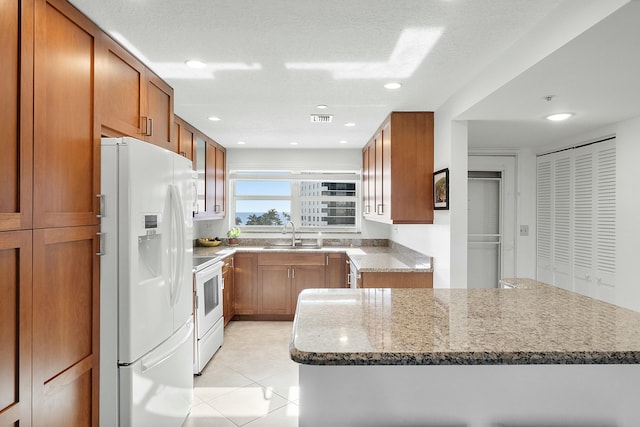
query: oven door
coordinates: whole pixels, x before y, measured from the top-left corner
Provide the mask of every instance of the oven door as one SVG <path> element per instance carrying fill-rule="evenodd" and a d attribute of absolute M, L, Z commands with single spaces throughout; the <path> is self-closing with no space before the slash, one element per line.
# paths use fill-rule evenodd
<path fill-rule="evenodd" d="M 196 286 L 196 334 L 198 339 L 201 339 L 223 315 L 223 302 L 222 293 L 223 287 L 222 270 L 223 262 L 217 262 L 198 271 L 195 276 Z"/>

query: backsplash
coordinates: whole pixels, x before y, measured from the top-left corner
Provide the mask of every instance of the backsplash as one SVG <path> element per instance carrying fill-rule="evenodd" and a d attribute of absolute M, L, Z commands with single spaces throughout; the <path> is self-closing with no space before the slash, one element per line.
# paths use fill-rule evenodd
<path fill-rule="evenodd" d="M 322 238 L 322 247 L 386 247 L 390 246 L 388 239 L 360 239 L 338 238 Z M 253 247 L 260 247 L 268 245 L 286 243 L 291 241 L 291 239 L 283 238 L 238 238 L 238 246 Z M 304 243 L 315 243 L 317 238 L 303 238 L 300 240 Z M 222 246 L 228 246 L 228 239 L 224 238 Z M 194 239 L 194 247 L 197 243 Z"/>

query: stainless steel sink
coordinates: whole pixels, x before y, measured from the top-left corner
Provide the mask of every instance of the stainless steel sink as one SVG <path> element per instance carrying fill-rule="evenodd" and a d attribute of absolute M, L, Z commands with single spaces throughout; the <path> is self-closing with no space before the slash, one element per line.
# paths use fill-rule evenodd
<path fill-rule="evenodd" d="M 271 244 L 263 247 L 263 249 L 274 250 L 292 250 L 311 249 L 309 250 L 316 249 L 322 249 L 322 247 L 317 245 L 311 244 L 297 244 L 293 246 L 289 244 Z"/>

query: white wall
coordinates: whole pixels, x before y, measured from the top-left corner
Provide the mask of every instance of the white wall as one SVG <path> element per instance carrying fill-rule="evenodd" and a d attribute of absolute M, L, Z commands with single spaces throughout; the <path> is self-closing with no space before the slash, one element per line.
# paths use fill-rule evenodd
<path fill-rule="evenodd" d="M 450 211 L 437 211 L 433 225 L 415 226 L 400 225 L 392 230 L 391 238 L 401 244 L 426 253 L 434 257 L 434 287 L 466 287 L 467 221 L 467 147 L 466 122 L 459 121 L 465 111 L 497 89 L 511 80 L 625 4 L 628 0 L 603 1 L 570 0 L 560 4 L 546 19 L 464 86 L 442 106 L 435 111 L 434 170 L 448 167 L 450 171 Z M 519 240 L 526 253 L 532 255 L 531 240 Z M 522 274 L 533 271 L 531 264 L 527 261 L 521 263 Z M 523 207 L 530 206 L 530 201 L 523 201 Z"/>
<path fill-rule="evenodd" d="M 640 198 L 638 194 L 638 184 L 640 180 L 640 174 L 638 170 L 638 161 L 640 157 L 640 116 L 615 125 L 617 153 L 617 228 L 616 233 L 618 262 L 616 280 L 616 304 L 635 310 L 640 312 L 640 287 L 638 262 L 640 258 Z"/>
<path fill-rule="evenodd" d="M 227 149 L 227 173 L 234 170 L 251 169 L 276 170 L 352 170 L 362 170 L 362 150 L 358 149 L 319 149 L 311 150 L 281 149 Z M 227 216 L 223 219 L 213 220 L 197 220 L 194 227 L 194 237 L 226 237 L 226 233 L 230 226 L 231 217 Z M 326 237 L 358 238 L 365 239 L 389 237 L 389 226 L 368 221 L 362 221 L 362 229 L 360 234 L 322 234 Z M 261 238 L 282 237 L 278 234 L 268 233 L 260 233 L 257 237 Z M 227 182 L 227 194 L 229 194 L 229 182 Z"/>

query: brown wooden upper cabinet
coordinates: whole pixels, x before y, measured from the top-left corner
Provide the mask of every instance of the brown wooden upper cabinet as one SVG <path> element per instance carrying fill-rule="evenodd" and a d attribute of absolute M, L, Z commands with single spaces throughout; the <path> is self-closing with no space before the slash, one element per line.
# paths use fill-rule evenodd
<path fill-rule="evenodd" d="M 96 197 L 100 187 L 100 103 L 97 98 L 94 80 L 96 64 L 98 56 L 96 46 L 102 34 L 96 26 L 67 2 L 57 0 L 35 1 L 34 76 L 33 84 L 34 114 L 33 155 L 33 228 L 61 227 L 99 224 L 98 214 L 99 204 Z M 69 58 L 73 58 L 73 66 L 70 66 Z"/>
<path fill-rule="evenodd" d="M 193 161 L 193 168 L 196 169 L 195 154 L 196 151 L 195 146 L 195 137 L 196 129 L 178 116 L 174 116 L 174 140 L 177 145 L 179 154 Z"/>
<path fill-rule="evenodd" d="M 392 112 L 385 120 L 363 150 L 363 214 L 365 219 L 386 223 L 413 224 L 433 223 L 433 112 Z"/>
<path fill-rule="evenodd" d="M 3 98 L 0 108 L 0 181 L 0 231 L 31 228 L 32 211 L 33 111 L 33 2 L 7 1 L 0 3 L 0 21 L 3 33 L 0 39 L 0 92 Z"/>
<path fill-rule="evenodd" d="M 196 215 L 199 217 L 222 218 L 226 215 L 226 149 L 202 134 L 198 133 L 195 137 L 196 147 L 195 162 L 198 175 L 198 199 L 197 203 L 198 209 Z"/>
<path fill-rule="evenodd" d="M 100 90 L 100 97 L 102 101 L 102 125 L 106 134 L 129 136 L 144 140 L 178 153 L 178 146 L 173 134 L 174 119 L 173 108 L 173 89 L 149 69 L 145 65 L 104 33 L 101 39 L 101 62 L 97 79 Z"/>

